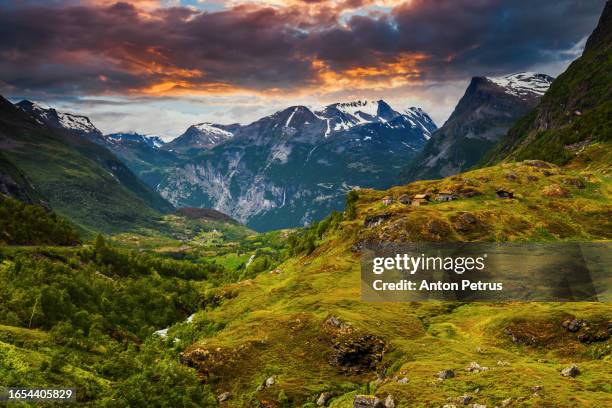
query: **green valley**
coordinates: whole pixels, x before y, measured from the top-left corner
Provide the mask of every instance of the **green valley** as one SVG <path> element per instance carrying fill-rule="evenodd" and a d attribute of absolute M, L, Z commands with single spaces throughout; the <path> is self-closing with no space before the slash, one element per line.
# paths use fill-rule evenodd
<path fill-rule="evenodd" d="M 108 150 L 81 137 L 55 130 L 40 123 L 30 116 L 2 98 L 0 102 L 0 143 L 4 159 L 25 176 L 30 186 L 58 213 L 72 220 L 84 231 L 92 235 L 94 231 L 113 231 L 124 230 L 137 225 L 143 225 L 158 217 L 164 212 L 170 212 L 173 207 L 141 181 Z"/>
<path fill-rule="evenodd" d="M 39 110 L 38 118 L 0 97 L 0 396 L 4 387 L 75 388 L 77 407 L 377 408 L 610 407 L 612 400 L 612 291 L 602 283 L 593 301 L 542 302 L 508 301 L 366 301 L 362 295 L 362 270 L 370 244 L 583 243 L 609 244 L 612 239 L 612 65 L 612 1 L 608 0 L 598 25 L 580 56 L 557 79 L 536 73 L 540 86 L 524 100 L 498 84 L 504 81 L 533 84 L 524 74 L 475 79 L 451 119 L 440 131 L 420 108 L 396 113 L 384 101 L 328 105 L 323 111 L 296 106 L 247 125 L 241 138 L 233 138 L 240 125 L 214 126 L 206 121 L 193 127 L 176 143 L 134 133 L 116 133 L 108 140 L 84 116 Z M 179 24 L 194 24 L 214 13 L 177 8 L 146 12 L 148 26 L 168 17 L 174 25 L 163 35 L 184 38 Z M 39 120 L 52 112 L 61 120 L 86 120 L 99 143 Z M 141 72 L 171 70 L 183 76 L 176 84 L 215 74 L 152 64 Z M 142 18 L 131 4 L 119 3 L 104 11 L 113 18 Z M 348 70 L 345 75 L 379 76 L 385 69 L 404 69 L 398 64 Z M 248 219 L 251 227 L 307 224 L 301 227 L 258 232 L 217 209 Z M 263 186 L 266 176 L 317 189 L 288 191 L 280 185 Z M 578 268 L 555 263 L 554 277 L 571 290 L 567 277 Z M 390 155 L 408 130 L 417 142 L 403 145 L 405 158 Z M 217 208 L 173 207 L 158 191 L 180 203 L 214 203 Z M 413 182 L 387 187 L 389 178 L 399 177 L 403 167 Z M 371 133 L 377 131 L 376 160 L 369 162 Z M 177 165 L 176 145 L 195 156 Z M 609 256 L 598 259 L 610 284 Z M 363 172 L 375 188 L 356 187 Z M 257 172 L 240 160 L 257 155 Z M 347 25 L 365 22 L 365 14 L 347 19 Z M 255 17 L 268 23 L 276 8 Z M 173 171 L 172 183 L 160 183 L 164 172 Z M 145 54 L 163 54 L 163 46 L 147 48 Z M 437 157 L 430 166 L 410 158 Z M 43 406 L 48 403 L 17 402 L 13 406 Z M 537 289 L 521 281 L 519 289 L 531 293 Z M 207 156 L 218 156 L 220 166 L 211 166 Z M 310 216 L 329 210 L 323 219 L 312 221 Z M 279 167 L 288 162 L 294 170 L 289 175 Z M 343 138 L 332 138 L 331 122 Z M 581 251 L 579 258 L 586 266 L 590 259 Z M 174 83 L 165 73 L 161 86 Z M 104 74 L 95 82 L 107 86 Z M 304 28 L 296 37 L 312 35 Z M 533 272 L 525 266 L 521 279 Z M 344 209 L 333 210 L 343 198 Z M 85 5 L 70 12 L 85 13 Z M 415 180 L 428 175 L 440 179 Z M 321 71 L 330 67 L 312 63 Z"/>

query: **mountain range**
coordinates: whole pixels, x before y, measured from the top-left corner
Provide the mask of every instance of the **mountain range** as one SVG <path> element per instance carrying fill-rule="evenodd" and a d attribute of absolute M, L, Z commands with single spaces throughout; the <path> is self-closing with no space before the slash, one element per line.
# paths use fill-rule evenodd
<path fill-rule="evenodd" d="M 29 101 L 21 101 L 15 105 L 34 117 L 37 121 L 66 135 L 85 139 L 108 149 L 145 183 L 175 207 L 213 208 L 227 214 L 257 230 L 267 230 L 304 225 L 323 217 L 332 210 L 342 210 L 347 192 L 356 188 L 387 188 L 407 180 L 438 178 L 458 173 L 475 165 L 490 152 L 513 124 L 535 107 L 554 79 L 544 74 L 520 73 L 501 77 L 474 77 L 446 123 L 439 130 L 426 112 L 419 108 L 395 109 L 383 100 L 375 101 L 361 100 L 333 104 L 317 109 L 301 106 L 292 106 L 246 125 L 234 124 L 226 125 L 204 122 L 192 125 L 180 136 L 166 144 L 160 137 L 129 133 L 102 134 L 87 117 L 58 111 Z"/>
<path fill-rule="evenodd" d="M 225 125 L 202 123 L 190 126 L 185 133 L 166 144 L 158 137 L 127 133 L 104 135 L 86 117 L 60 112 L 25 100 L 15 105 L 42 123 L 69 135 L 76 135 L 108 148 L 146 183 L 176 207 L 208 207 L 217 209 L 256 229 L 265 230 L 303 225 L 325 216 L 330 211 L 343 209 L 346 192 L 358 187 L 386 188 L 396 184 L 401 170 L 425 144 L 437 127 L 430 117 L 420 107 L 396 110 L 384 101 L 359 101 L 336 103 L 317 110 L 304 106 L 293 106 L 246 125 Z"/>
<path fill-rule="evenodd" d="M 400 171 L 411 157 L 422 148 L 436 127 L 430 117 L 421 109 L 411 108 L 401 112 L 392 108 L 385 101 L 357 101 L 330 105 L 320 110 L 313 110 L 305 106 L 296 106 L 288 108 L 244 126 L 222 127 L 210 124 L 199 126 L 197 135 L 194 127 L 162 149 L 181 152 L 179 161 L 165 175 L 156 186 L 159 192 L 176 206 L 211 207 L 226 213 L 258 230 L 265 230 L 303 225 L 322 217 L 330 211 L 342 209 L 347 191 L 359 187 L 385 188 L 396 183 Z M 212 135 L 218 135 L 225 140 L 214 146 Z M 199 143 L 207 147 L 194 149 Z"/>
<path fill-rule="evenodd" d="M 423 179 L 437 179 L 452 175 L 468 169 L 477 164 L 499 141 L 514 123 L 533 109 L 554 79 L 544 74 L 525 72 L 499 77 L 474 77 L 449 118 L 440 129 L 435 132 L 423 149 L 403 172 L 402 179 L 408 181 Z"/>
<path fill-rule="evenodd" d="M 204 122 L 192 125 L 180 136 L 168 143 L 157 137 L 130 132 L 103 135 L 87 117 L 58 111 L 29 101 L 21 101 L 15 105 L 42 124 L 68 137 L 84 139 L 108 149 L 148 186 L 162 196 L 155 200 L 166 201 L 175 207 L 214 208 L 257 230 L 267 230 L 305 225 L 343 207 L 347 191 L 358 188 L 388 188 L 407 180 L 439 178 L 458 173 L 475 165 L 490 152 L 513 124 L 535 107 L 554 79 L 539 73 L 519 73 L 502 77 L 474 77 L 446 123 L 439 130 L 426 112 L 419 108 L 395 109 L 383 100 L 375 101 L 360 100 L 333 104 L 317 109 L 301 106 L 292 106 L 246 125 L 236 124 L 225 125 Z"/>
<path fill-rule="evenodd" d="M 39 109 L 37 105 L 22 102 L 16 106 L 0 96 L 0 145 L 2 152 L 0 174 L 5 190 L 13 192 L 12 197 L 27 196 L 29 201 L 43 202 L 87 231 L 114 231 L 150 223 L 162 213 L 172 211 L 174 207 L 143 182 L 114 154 L 102 145 L 106 139 L 91 123 L 88 119 L 82 116 L 64 114 L 53 109 Z"/>

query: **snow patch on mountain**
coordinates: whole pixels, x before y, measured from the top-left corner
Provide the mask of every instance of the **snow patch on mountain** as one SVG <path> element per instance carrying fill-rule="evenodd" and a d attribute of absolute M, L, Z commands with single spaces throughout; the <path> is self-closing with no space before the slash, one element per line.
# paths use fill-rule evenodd
<path fill-rule="evenodd" d="M 93 132 L 98 130 L 95 127 L 87 117 L 65 113 L 57 112 L 59 121 L 62 126 L 67 129 L 82 131 L 87 132 Z"/>
<path fill-rule="evenodd" d="M 286 123 L 285 126 L 286 127 L 290 127 L 291 120 L 292 120 L 295 114 L 298 110 L 300 108 L 296 107 L 295 107 L 293 111 L 288 118 Z"/>
<path fill-rule="evenodd" d="M 363 118 L 361 114 L 365 114 L 371 117 L 375 117 L 377 115 L 379 106 L 379 102 L 376 101 L 358 100 L 353 102 L 340 103 L 333 105 L 342 112 L 367 122 L 368 120 Z"/>
<path fill-rule="evenodd" d="M 224 140 L 233 137 L 234 135 L 233 133 L 215 126 L 215 125 L 209 122 L 205 122 L 198 124 L 194 125 L 195 128 L 201 132 L 208 134 L 213 140 L 218 141 L 222 139 Z"/>
<path fill-rule="evenodd" d="M 29 113 L 35 114 L 35 116 L 44 119 L 49 119 L 49 113 L 54 110 L 50 106 L 44 107 L 39 103 L 27 100 L 23 100 L 15 104 L 18 108 Z"/>
<path fill-rule="evenodd" d="M 44 107 L 40 104 L 32 101 L 24 100 L 15 105 L 24 111 L 29 113 L 39 120 L 46 122 L 50 122 L 61 128 L 86 133 L 95 133 L 99 134 L 100 132 L 93 124 L 88 117 L 85 116 L 62 112 L 50 107 Z"/>
<path fill-rule="evenodd" d="M 553 78 L 545 74 L 530 72 L 522 72 L 501 77 L 487 77 L 488 80 L 501 87 L 504 88 L 506 93 L 512 95 L 520 97 L 528 96 L 530 94 L 535 94 L 541 97 L 548 89 L 553 80 Z"/>
<path fill-rule="evenodd" d="M 390 128 L 422 128 L 425 138 L 429 138 L 432 132 L 437 128 L 434 122 L 423 109 L 415 107 L 408 108 L 403 112 L 394 109 L 383 100 L 376 101 L 360 100 L 355 101 L 336 103 L 324 107 L 313 112 L 316 117 L 326 121 L 326 129 L 324 137 L 328 137 L 332 132 L 340 132 L 349 130 L 357 126 L 366 125 L 376 123 L 384 124 Z"/>
<path fill-rule="evenodd" d="M 142 143 L 154 149 L 158 149 L 166 143 L 158 136 L 145 135 L 139 134 L 135 132 L 125 132 L 123 133 L 116 133 L 105 135 L 105 137 L 109 143 L 118 143 L 131 142 Z"/>

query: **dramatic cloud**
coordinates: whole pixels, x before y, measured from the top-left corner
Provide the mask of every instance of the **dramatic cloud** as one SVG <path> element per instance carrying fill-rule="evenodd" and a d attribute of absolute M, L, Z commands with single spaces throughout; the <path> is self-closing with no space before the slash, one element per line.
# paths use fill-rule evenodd
<path fill-rule="evenodd" d="M 147 0 L 115 3 L 109 0 L 24 1 L 0 3 L 0 93 L 49 100 L 97 96 L 133 98 L 152 97 L 252 95 L 269 100 L 323 101 L 340 96 L 396 95 L 401 90 L 420 95 L 426 87 L 448 84 L 453 91 L 474 75 L 504 74 L 536 67 L 562 68 L 580 52 L 580 42 L 594 27 L 605 1 L 545 0 L 540 1 L 462 0 L 286 0 L 206 0 Z M 448 112 L 452 106 L 435 109 Z"/>
<path fill-rule="evenodd" d="M 200 11 L 191 7 L 151 8 L 151 1 L 129 3 L 87 2 L 82 7 L 69 2 L 65 7 L 34 4 L 4 9 L 0 17 L 0 75 L 6 87 L 24 91 L 43 90 L 49 93 L 134 93 L 155 94 L 178 93 L 228 93 L 248 89 L 268 93 L 324 87 L 392 87 L 426 79 L 435 81 L 461 78 L 475 74 L 506 73 L 550 59 L 552 54 L 569 49 L 592 29 L 603 2 L 549 1 L 439 1 L 383 2 L 397 7 L 346 16 L 343 11 L 354 11 L 376 3 L 368 0 L 337 1 L 295 0 L 277 8 L 248 2 L 220 12 Z"/>

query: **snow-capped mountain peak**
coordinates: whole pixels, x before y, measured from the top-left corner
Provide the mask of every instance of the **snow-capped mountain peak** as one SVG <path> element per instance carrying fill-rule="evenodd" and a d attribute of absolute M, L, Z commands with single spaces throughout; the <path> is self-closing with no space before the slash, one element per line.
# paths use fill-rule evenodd
<path fill-rule="evenodd" d="M 154 148 L 159 148 L 165 144 L 165 141 L 164 141 L 160 138 L 157 136 L 145 136 L 146 139 L 150 141 L 153 145 Z"/>
<path fill-rule="evenodd" d="M 434 122 L 431 118 L 422 108 L 418 107 L 410 107 L 404 111 L 404 116 L 410 121 L 413 126 L 419 126 L 422 128 L 425 138 L 428 139 L 431 137 L 432 132 L 438 129 Z"/>
<path fill-rule="evenodd" d="M 350 102 L 338 103 L 331 105 L 340 111 L 346 114 L 356 117 L 362 118 L 364 114 L 368 116 L 373 117 L 377 116 L 379 108 L 379 102 L 383 102 L 381 101 L 358 100 Z"/>
<path fill-rule="evenodd" d="M 162 147 L 166 150 L 180 152 L 185 152 L 191 149 L 210 149 L 235 137 L 235 132 L 240 126 L 236 124 L 230 125 L 222 125 L 209 122 L 203 122 L 190 126 L 182 135 L 167 143 Z"/>
<path fill-rule="evenodd" d="M 393 128 L 422 128 L 427 139 L 430 136 L 431 132 L 437 128 L 429 116 L 420 108 L 410 108 L 403 113 L 391 107 L 388 103 L 383 100 L 374 101 L 368 100 L 355 100 L 357 101 L 335 103 L 327 106 L 322 109 L 315 112 L 315 116 L 328 122 L 326 137 L 333 132 L 346 131 L 357 126 L 376 124 L 383 124 L 388 127 Z"/>
<path fill-rule="evenodd" d="M 551 77 L 545 74 L 530 72 L 522 72 L 500 77 L 487 77 L 488 80 L 501 87 L 504 88 L 506 93 L 514 96 L 523 97 L 534 94 L 541 97 L 548 89 L 554 78 Z"/>
<path fill-rule="evenodd" d="M 16 106 L 33 116 L 40 121 L 51 125 L 55 127 L 71 131 L 75 131 L 80 133 L 93 134 L 101 134 L 99 130 L 95 127 L 88 117 L 58 111 L 52 108 L 46 108 L 37 103 L 26 100 L 16 103 Z"/>
<path fill-rule="evenodd" d="M 145 135 L 139 134 L 135 132 L 125 132 L 123 133 L 117 133 L 109 134 L 105 136 L 107 140 L 111 143 L 141 143 L 146 145 L 154 149 L 158 149 L 166 143 L 158 136 Z"/>
<path fill-rule="evenodd" d="M 200 132 L 209 134 L 213 139 L 218 139 L 222 138 L 225 139 L 233 137 L 233 133 L 223 129 L 209 122 L 204 122 L 192 126 Z"/>
<path fill-rule="evenodd" d="M 44 118 L 48 118 L 48 112 L 52 110 L 51 106 L 46 108 L 39 103 L 27 100 L 23 100 L 15 105 L 20 109 L 29 113 L 36 113 L 37 116 Z"/>
<path fill-rule="evenodd" d="M 290 106 L 258 120 L 248 125 L 222 125 L 205 122 L 190 126 L 185 133 L 165 145 L 163 149 L 184 153 L 196 149 L 209 149 L 237 138 L 248 138 L 251 142 L 261 144 L 287 137 L 296 137 L 302 142 L 316 142 L 336 134 L 351 132 L 357 137 L 361 134 L 365 140 L 371 140 L 377 135 L 383 137 L 390 132 L 399 132 L 409 138 L 428 139 L 436 126 L 428 115 L 420 108 L 409 108 L 404 112 L 394 109 L 383 100 L 357 100 L 346 102 L 338 102 L 319 108 L 313 108 L 302 105 Z M 257 129 L 256 133 L 250 129 Z"/>
<path fill-rule="evenodd" d="M 94 132 L 98 130 L 91 122 L 88 117 L 66 113 L 57 112 L 59 121 L 62 126 L 67 129 L 82 131 L 87 132 Z"/>

